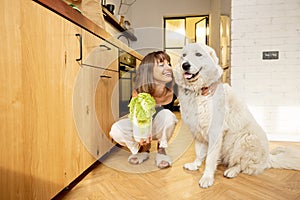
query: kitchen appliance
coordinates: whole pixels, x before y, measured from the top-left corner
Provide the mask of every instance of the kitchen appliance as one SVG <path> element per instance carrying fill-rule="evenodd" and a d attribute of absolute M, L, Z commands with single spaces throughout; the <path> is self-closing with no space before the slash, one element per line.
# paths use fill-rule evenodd
<path fill-rule="evenodd" d="M 133 87 L 133 81 L 136 71 L 136 58 L 130 54 L 120 50 L 119 53 L 119 115 L 120 117 L 125 115 L 129 113 L 129 110 L 128 105 L 130 101 L 132 93 Z"/>

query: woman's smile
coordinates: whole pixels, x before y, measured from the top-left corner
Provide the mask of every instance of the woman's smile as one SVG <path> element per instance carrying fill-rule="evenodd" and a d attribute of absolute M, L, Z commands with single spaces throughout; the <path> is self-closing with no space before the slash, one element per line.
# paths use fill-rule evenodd
<path fill-rule="evenodd" d="M 168 61 L 166 60 L 162 62 L 156 63 L 153 69 L 153 76 L 154 80 L 159 82 L 166 83 L 167 83 L 173 80 L 173 76 L 171 67 Z"/>

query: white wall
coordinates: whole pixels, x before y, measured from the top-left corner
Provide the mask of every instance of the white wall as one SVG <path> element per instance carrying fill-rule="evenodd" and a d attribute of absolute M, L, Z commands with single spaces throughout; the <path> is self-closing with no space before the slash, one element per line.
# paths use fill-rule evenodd
<path fill-rule="evenodd" d="M 268 0 L 260 1 L 238 0 L 232 0 L 232 48 L 231 61 L 232 71 L 231 78 L 233 87 L 245 100 L 258 121 L 266 131 L 270 140 L 300 141 L 300 0 Z M 262 60 L 262 51 L 279 51 L 279 60 Z"/>

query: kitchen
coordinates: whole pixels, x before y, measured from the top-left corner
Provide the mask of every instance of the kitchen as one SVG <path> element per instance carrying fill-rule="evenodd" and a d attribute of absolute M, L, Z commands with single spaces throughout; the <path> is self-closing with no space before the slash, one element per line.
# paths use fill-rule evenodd
<path fill-rule="evenodd" d="M 300 61 L 298 54 L 299 48 L 292 43 L 299 44 L 299 3 L 292 1 L 284 7 L 284 12 L 281 12 L 279 19 L 274 17 L 274 12 L 268 19 L 268 13 L 263 10 L 271 4 L 275 10 L 282 10 L 280 1 L 262 3 L 258 6 L 247 1 L 232 0 L 230 5 L 225 6 L 217 0 L 209 2 L 191 1 L 189 5 L 184 1 L 176 1 L 176 7 L 172 1 L 165 1 L 166 7 L 159 1 L 136 1 L 127 13 L 137 41 L 127 39 L 123 37 L 117 38 L 119 32 L 106 21 L 104 29 L 79 13 L 60 0 L 45 1 L 12 1 L 4 0 L 1 7 L 2 26 L 1 71 L 1 146 L 1 182 L 0 199 L 50 199 L 79 177 L 83 172 L 95 163 L 95 159 L 103 156 L 114 145 L 106 139 L 111 123 L 119 117 L 118 113 L 120 108 L 119 102 L 109 98 L 118 99 L 120 94 L 114 85 L 119 79 L 119 49 L 135 57 L 137 66 L 145 53 L 152 50 L 163 49 L 162 17 L 211 14 L 210 30 L 211 46 L 220 50 L 220 31 L 213 31 L 220 28 L 219 16 L 225 13 L 221 9 L 225 9 L 232 19 L 231 50 L 231 83 L 247 100 L 259 121 L 266 127 L 272 140 L 294 142 L 299 146 L 299 124 L 295 121 L 299 115 L 299 71 L 296 67 Z M 273 50 L 279 51 L 279 60 L 261 60 L 261 52 Z M 107 51 L 103 59 L 98 60 L 89 54 L 93 51 Z M 259 8 L 249 20 L 242 11 L 247 7 L 251 12 L 257 7 Z M 258 78 L 272 70 L 272 77 L 265 81 Z M 265 21 L 260 21 L 261 26 L 257 25 L 258 16 L 262 11 Z M 135 176 L 120 174 L 121 179 L 125 181 L 129 177 L 135 180 Z M 103 134 L 94 136 L 85 132 L 102 132 Z M 118 1 L 105 2 L 115 4 L 115 13 L 118 9 Z M 264 28 L 268 26 L 271 22 L 272 33 Z M 110 64 L 103 69 L 98 67 L 102 67 L 103 61 Z M 152 12 L 152 17 L 142 17 L 146 13 Z M 300 194 L 296 192 L 288 195 L 292 198 Z M 282 26 L 274 28 L 274 20 Z M 153 31 L 142 27 L 157 27 Z M 90 68 L 82 66 L 82 64 L 95 66 Z M 172 193 L 176 186 L 167 190 Z M 295 178 L 299 177 L 299 173 L 294 172 Z M 259 67 L 253 68 L 257 60 Z M 240 66 L 246 64 L 244 72 Z M 278 93 L 285 98 L 278 99 Z M 158 175 L 168 174 L 166 170 Z M 272 190 L 271 197 L 277 192 Z M 180 170 L 180 161 L 176 168 Z M 256 50 L 249 47 L 255 45 Z M 255 41 L 249 45 L 248 41 Z M 101 101 L 101 105 L 94 104 Z M 281 132 L 288 133 L 282 136 Z M 192 180 L 191 174 L 187 175 Z M 255 29 L 257 32 L 249 32 Z M 288 48 L 283 44 L 289 44 Z M 245 33 L 245 28 L 249 33 Z M 82 76 L 78 76 L 79 71 Z"/>

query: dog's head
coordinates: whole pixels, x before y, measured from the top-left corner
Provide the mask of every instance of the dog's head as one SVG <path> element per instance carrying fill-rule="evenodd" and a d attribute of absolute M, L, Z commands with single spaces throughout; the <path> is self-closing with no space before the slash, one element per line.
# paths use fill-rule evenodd
<path fill-rule="evenodd" d="M 174 71 L 175 80 L 178 85 L 186 88 L 190 86 L 195 86 L 199 88 L 206 87 L 219 80 L 223 72 L 222 68 L 218 64 L 218 59 L 214 50 L 210 47 L 204 44 L 200 43 L 191 43 L 186 45 L 183 49 L 181 57 L 179 62 Z"/>

